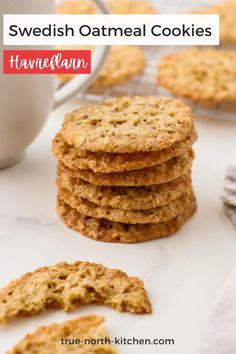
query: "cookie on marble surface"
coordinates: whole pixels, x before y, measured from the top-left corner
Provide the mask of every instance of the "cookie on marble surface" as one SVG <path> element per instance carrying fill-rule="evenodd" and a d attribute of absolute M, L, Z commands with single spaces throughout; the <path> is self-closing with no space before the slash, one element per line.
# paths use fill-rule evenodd
<path fill-rule="evenodd" d="M 143 51 L 141 48 L 134 46 L 113 46 L 101 70 L 95 80 L 92 84 L 92 88 L 103 88 L 112 86 L 117 85 L 124 82 L 129 80 L 140 74 L 144 71 L 145 65 L 145 56 Z M 73 74 L 58 74 L 57 76 L 59 80 L 65 83 L 69 81 L 76 76 Z M 87 47 L 81 48 L 73 46 L 60 46 L 60 50 L 69 50 L 85 49 L 90 50 L 92 49 Z"/>
<path fill-rule="evenodd" d="M 236 52 L 223 50 L 211 49 L 195 49 L 197 48 L 174 53 L 162 58 L 158 66 L 158 83 L 162 86 L 178 96 L 181 96 L 196 103 L 205 104 L 213 104 L 228 102 L 232 102 L 236 100 Z"/>
<path fill-rule="evenodd" d="M 70 169 L 61 163 L 59 163 L 59 168 L 64 170 L 70 177 L 78 178 L 96 185 L 99 186 L 147 186 L 160 184 L 171 181 L 177 178 L 185 175 L 191 171 L 192 165 L 194 157 L 194 153 L 191 148 L 187 153 L 171 159 L 166 162 L 151 167 L 138 170 L 124 172 L 110 173 L 95 173 L 90 170 L 74 170 Z"/>
<path fill-rule="evenodd" d="M 190 108 L 178 100 L 165 97 L 158 98 L 154 96 L 142 97 L 124 97 L 118 98 L 105 102 L 84 106 L 66 115 L 60 132 L 67 143 L 81 149 L 96 152 L 121 153 L 144 152 L 156 151 L 171 147 L 174 144 L 187 138 L 193 128 L 194 123 L 192 113 Z"/>
<path fill-rule="evenodd" d="M 60 188 L 66 188 L 74 195 L 86 199 L 95 204 L 112 208 L 119 208 L 125 210 L 145 210 L 159 207 L 165 205 L 182 196 L 186 190 L 190 187 L 192 183 L 190 173 L 186 175 L 169 182 L 157 185 L 137 187 L 97 186 L 77 178 L 72 178 L 62 169 L 58 168 L 57 185 Z"/>
<path fill-rule="evenodd" d="M 151 2 L 147 0 L 107 0 L 107 4 L 109 8 L 113 14 L 153 14 L 157 13 L 157 12 Z"/>
<path fill-rule="evenodd" d="M 90 0 L 65 0 L 57 6 L 56 11 L 57 14 L 93 14 L 96 12 L 95 9 L 93 2 Z"/>
<path fill-rule="evenodd" d="M 197 10 L 192 13 L 199 14 L 219 14 L 220 16 L 220 36 L 221 40 L 223 43 L 232 44 L 236 44 L 236 1 L 234 0 L 225 0 L 227 1 L 222 1 L 215 5 L 209 7 L 209 8 Z"/>
<path fill-rule="evenodd" d="M 195 198 L 193 198 L 184 212 L 169 222 L 146 224 L 140 224 L 134 225 L 109 221 L 105 219 L 99 219 L 85 216 L 79 213 L 74 209 L 72 208 L 62 200 L 58 198 L 57 207 L 58 214 L 66 226 L 80 233 L 85 236 L 98 241 L 118 243 L 134 243 L 147 241 L 169 236 L 178 231 L 183 225 L 194 213 L 197 207 Z"/>
<path fill-rule="evenodd" d="M 101 304 L 106 305 L 118 311 L 126 311 L 134 313 L 151 313 L 151 307 L 149 299 L 142 282 L 138 277 L 130 277 L 125 273 L 116 269 L 109 269 L 99 264 L 84 262 L 76 262 L 72 264 L 64 263 L 60 263 L 54 266 L 40 268 L 31 273 L 27 273 L 20 278 L 11 282 L 4 288 L 0 290 L 0 323 L 4 323 L 22 315 L 33 315 L 44 311 L 48 308 L 59 308 L 65 311 L 71 311 L 81 305 L 90 304 Z"/>
<path fill-rule="evenodd" d="M 155 165 L 166 161 L 182 154 L 191 147 L 197 139 L 197 134 L 194 127 L 188 137 L 182 141 L 175 143 L 169 148 L 154 152 L 147 152 L 119 153 L 115 154 L 109 153 L 96 152 L 84 151 L 66 143 L 63 139 L 61 134 L 57 134 L 53 141 L 52 150 L 57 160 L 61 162 L 68 167 L 72 169 L 91 169 L 94 173 L 100 172 L 102 173 L 119 172 L 141 169 L 147 167 L 151 167 Z"/>
<path fill-rule="evenodd" d="M 109 344 L 102 344 L 101 339 L 109 338 L 107 330 L 103 327 L 104 317 L 93 315 L 89 315 L 72 320 L 66 321 L 61 324 L 52 324 L 46 327 L 39 327 L 35 332 L 28 334 L 11 350 L 7 354 L 62 354 L 69 354 L 73 353 L 84 354 L 117 354 L 117 351 L 115 347 Z M 62 345 L 62 339 L 79 339 L 82 343 L 76 345 L 76 350 L 74 345 Z M 97 341 L 96 345 L 88 344 L 84 344 L 85 339 Z"/>
<path fill-rule="evenodd" d="M 90 202 L 86 199 L 75 196 L 69 191 L 67 189 L 59 188 L 58 193 L 59 199 L 61 199 L 72 208 L 77 210 L 81 214 L 91 217 L 101 219 L 106 219 L 112 221 L 130 224 L 141 224 L 154 223 L 167 222 L 171 220 L 181 213 L 186 209 L 189 204 L 189 200 L 193 198 L 193 192 L 191 187 L 189 187 L 182 196 L 176 199 L 170 203 L 153 209 L 133 211 L 134 210 L 125 210 L 112 208 L 98 205 Z"/>

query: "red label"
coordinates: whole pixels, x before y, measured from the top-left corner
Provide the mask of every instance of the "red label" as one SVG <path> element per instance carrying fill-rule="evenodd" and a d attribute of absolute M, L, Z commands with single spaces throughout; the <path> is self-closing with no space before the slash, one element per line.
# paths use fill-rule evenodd
<path fill-rule="evenodd" d="M 4 50 L 4 68 L 3 70 L 4 74 L 91 74 L 91 51 L 87 50 Z"/>

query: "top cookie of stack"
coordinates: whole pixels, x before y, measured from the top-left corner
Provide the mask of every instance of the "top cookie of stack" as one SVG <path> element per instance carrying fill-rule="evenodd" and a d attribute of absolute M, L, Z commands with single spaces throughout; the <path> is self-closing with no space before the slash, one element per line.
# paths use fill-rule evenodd
<path fill-rule="evenodd" d="M 59 162 L 57 183 L 59 188 L 58 209 L 60 215 L 67 225 L 93 238 L 109 241 L 124 242 L 137 242 L 167 235 L 176 231 L 195 210 L 195 202 L 191 186 L 190 174 L 193 157 L 191 146 L 197 139 L 193 118 L 190 108 L 178 101 L 169 98 L 139 97 L 130 98 L 124 97 L 94 105 L 86 106 L 66 115 L 62 128 L 55 138 L 53 144 L 53 151 Z"/>

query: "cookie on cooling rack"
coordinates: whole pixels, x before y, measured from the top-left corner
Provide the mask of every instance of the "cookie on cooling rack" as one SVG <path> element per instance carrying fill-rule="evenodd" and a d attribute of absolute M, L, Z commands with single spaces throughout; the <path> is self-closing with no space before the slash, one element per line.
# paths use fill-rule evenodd
<path fill-rule="evenodd" d="M 194 11 L 194 13 L 199 14 L 219 14 L 220 16 L 220 35 L 222 43 L 236 44 L 236 1 L 234 0 L 229 0 L 227 1 L 223 1 L 217 4 L 205 9 L 202 9 Z"/>
<path fill-rule="evenodd" d="M 152 3 L 147 0 L 107 0 L 107 4 L 109 8 L 113 14 L 153 14 L 157 13 Z"/>
<path fill-rule="evenodd" d="M 93 2 L 90 0 L 67 0 L 63 2 L 62 2 L 58 5 L 56 10 L 57 14 L 93 14 L 96 12 L 94 6 Z"/>
<path fill-rule="evenodd" d="M 40 327 L 33 333 L 27 334 L 27 336 L 23 339 L 11 350 L 6 354 L 32 354 L 55 353 L 62 353 L 62 347 L 64 354 L 72 353 L 72 345 L 64 345 L 61 343 L 62 339 L 72 338 L 81 340 L 81 343 L 76 351 L 77 353 L 90 354 L 117 354 L 117 350 L 113 345 L 107 344 L 102 344 L 102 339 L 109 338 L 109 336 L 106 330 L 102 325 L 104 318 L 99 316 L 89 315 L 72 320 L 66 321 L 61 324 L 53 324 L 46 327 Z M 97 344 L 84 344 L 83 341 L 89 338 L 97 342 Z"/>
<path fill-rule="evenodd" d="M 157 12 L 151 3 L 147 0 L 107 0 L 106 2 L 108 7 L 113 14 L 154 14 Z M 57 11 L 58 14 L 92 14 L 96 12 L 93 2 L 90 0 L 66 0 L 59 5 L 58 4 Z"/>
<path fill-rule="evenodd" d="M 94 89 L 95 88 L 103 88 L 113 86 L 121 83 L 131 79 L 140 74 L 144 71 L 145 65 L 145 56 L 143 51 L 139 47 L 133 46 L 113 46 L 103 67 L 92 85 Z M 73 79 L 75 75 L 71 74 L 58 74 L 57 77 L 61 82 L 65 83 Z M 61 47 L 57 49 L 64 50 L 88 49 L 91 50 L 91 48 L 70 46 L 72 47 L 64 46 L 66 47 L 61 46 Z"/>
<path fill-rule="evenodd" d="M 223 50 L 211 49 L 190 49 L 169 55 L 162 58 L 158 66 L 157 78 L 158 84 L 178 96 L 183 97 L 199 104 L 214 106 L 221 103 L 234 103 L 236 99 L 236 52 Z"/>

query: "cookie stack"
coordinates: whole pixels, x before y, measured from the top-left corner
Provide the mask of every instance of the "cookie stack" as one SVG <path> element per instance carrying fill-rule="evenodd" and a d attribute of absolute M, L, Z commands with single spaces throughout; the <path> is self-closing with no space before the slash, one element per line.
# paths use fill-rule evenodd
<path fill-rule="evenodd" d="M 53 152 L 58 161 L 57 181 L 58 193 L 57 209 L 60 217 L 67 226 L 90 238 L 101 241 L 131 243 L 145 241 L 167 236 L 175 232 L 192 216 L 196 209 L 196 204 L 191 179 L 191 171 L 194 154 L 191 146 L 197 139 L 193 118 L 190 108 L 179 101 L 169 98 L 145 97 L 121 98 L 93 105 L 85 106 L 66 115 L 62 128 L 53 141 Z"/>

